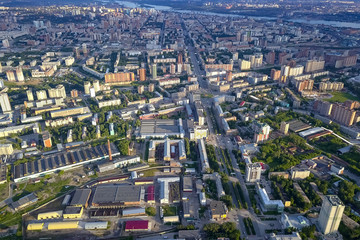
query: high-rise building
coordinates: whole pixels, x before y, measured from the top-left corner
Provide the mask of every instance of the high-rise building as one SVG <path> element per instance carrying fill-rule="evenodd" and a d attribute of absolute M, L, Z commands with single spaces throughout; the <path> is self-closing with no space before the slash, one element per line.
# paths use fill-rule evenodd
<path fill-rule="evenodd" d="M 255 182 L 260 181 L 261 174 L 262 168 L 262 167 L 260 163 L 249 163 L 251 164 L 246 164 L 246 170 L 245 172 L 246 182 Z"/>
<path fill-rule="evenodd" d="M 296 81 L 295 87 L 296 87 L 298 92 L 301 92 L 305 90 L 310 91 L 312 91 L 313 90 L 314 80 L 310 79 L 308 79 L 304 80 Z"/>
<path fill-rule="evenodd" d="M 47 99 L 47 95 L 46 90 L 38 90 L 40 91 L 36 91 L 37 100 L 42 100 Z"/>
<path fill-rule="evenodd" d="M 10 81 L 16 81 L 16 79 L 14 71 L 8 71 L 6 72 L 7 78 L 7 80 Z"/>
<path fill-rule="evenodd" d="M 7 93 L 1 93 L 0 96 L 0 102 L 1 108 L 3 113 L 7 112 L 11 112 L 11 107 L 8 95 Z"/>
<path fill-rule="evenodd" d="M 251 62 L 246 60 L 239 60 L 239 66 L 241 71 L 245 70 L 249 70 L 251 67 Z"/>
<path fill-rule="evenodd" d="M 96 92 L 94 87 L 91 87 L 90 90 L 90 97 L 95 98 L 96 96 Z"/>
<path fill-rule="evenodd" d="M 154 92 L 155 88 L 155 86 L 152 82 L 150 85 L 149 83 L 148 90 L 150 92 Z"/>
<path fill-rule="evenodd" d="M 314 110 L 320 113 L 320 115 L 326 116 L 330 116 L 332 111 L 333 104 L 329 102 L 325 101 L 316 101 L 313 106 Z"/>
<path fill-rule="evenodd" d="M 34 98 L 32 90 L 27 90 L 26 93 L 27 93 L 27 97 L 28 101 L 34 101 Z"/>
<path fill-rule="evenodd" d="M 171 64 L 170 67 L 170 74 L 175 74 L 176 72 L 176 68 L 175 64 Z"/>
<path fill-rule="evenodd" d="M 183 56 L 182 52 L 179 52 L 178 55 L 178 60 L 177 58 L 178 63 L 182 64 L 183 62 Z"/>
<path fill-rule="evenodd" d="M 354 124 L 356 115 L 357 112 L 355 110 L 347 108 L 346 106 L 338 104 L 333 104 L 331 115 L 330 117 L 335 121 L 343 125 L 350 126 Z"/>
<path fill-rule="evenodd" d="M 17 67 L 16 70 L 16 78 L 18 82 L 22 82 L 25 81 L 24 74 L 23 76 L 23 71 L 21 67 Z"/>
<path fill-rule="evenodd" d="M 119 72 L 117 73 L 109 73 L 105 74 L 105 83 L 121 84 L 125 84 L 129 83 L 133 81 L 135 81 L 135 74 L 132 72 Z"/>
<path fill-rule="evenodd" d="M 311 72 L 320 71 L 318 70 L 323 70 L 325 65 L 325 61 L 321 60 L 308 60 L 306 63 L 305 68 L 305 72 L 309 73 Z"/>
<path fill-rule="evenodd" d="M 343 214 L 345 207 L 345 206 L 339 198 L 338 196 L 334 195 L 327 195 L 323 200 L 322 206 L 321 209 L 319 216 L 319 225 L 321 230 L 324 235 L 335 232 L 338 230 Z"/>
<path fill-rule="evenodd" d="M 276 81 L 280 80 L 281 70 L 271 69 L 271 71 L 270 78 L 275 81 Z"/>
<path fill-rule="evenodd" d="M 288 123 L 284 121 L 282 121 L 280 127 L 280 132 L 281 132 L 286 135 L 288 134 L 289 127 L 289 123 Z"/>
<path fill-rule="evenodd" d="M 271 52 L 269 52 L 266 56 L 266 62 L 269 64 L 273 65 L 275 62 L 275 52 L 273 51 Z"/>
<path fill-rule="evenodd" d="M 287 83 L 287 79 L 289 75 L 290 70 L 290 66 L 285 66 L 284 64 L 281 68 L 280 81 L 282 83 Z"/>
<path fill-rule="evenodd" d="M 88 55 L 87 44 L 85 43 L 82 44 L 82 49 L 84 56 L 87 56 Z"/>
<path fill-rule="evenodd" d="M 72 89 L 70 93 L 72 98 L 77 98 L 78 96 L 78 90 L 74 89 L 73 90 Z"/>
<path fill-rule="evenodd" d="M 270 133 L 270 127 L 269 125 L 265 123 L 261 123 L 256 121 L 253 125 L 254 135 L 254 142 L 257 143 L 262 142 L 268 140 Z"/>
<path fill-rule="evenodd" d="M 80 57 L 80 51 L 79 47 L 74 47 L 74 50 L 76 59 L 79 59 Z"/>
<path fill-rule="evenodd" d="M 304 66 L 300 65 L 297 65 L 293 67 L 290 67 L 289 74 L 289 76 L 295 76 L 302 75 L 304 70 Z"/>
<path fill-rule="evenodd" d="M 139 85 L 137 88 L 138 94 L 142 94 L 144 91 L 144 85 Z"/>
<path fill-rule="evenodd" d="M 93 86 L 95 90 L 95 92 L 99 92 L 100 90 L 100 85 L 99 80 L 97 80 L 93 82 Z"/>
<path fill-rule="evenodd" d="M 138 70 L 139 80 L 142 81 L 146 81 L 146 69 L 145 68 L 141 68 Z"/>
<path fill-rule="evenodd" d="M 3 47 L 5 48 L 9 48 L 10 46 L 9 40 L 7 39 L 3 39 L 2 42 Z"/>
<path fill-rule="evenodd" d="M 85 94 L 89 95 L 90 94 L 90 90 L 91 84 L 90 82 L 85 82 L 84 85 L 84 90 Z"/>
<path fill-rule="evenodd" d="M 48 94 L 49 98 L 66 98 L 66 94 L 65 87 L 62 85 L 57 85 L 56 88 L 52 88 L 48 89 Z"/>
<path fill-rule="evenodd" d="M 152 78 L 155 79 L 157 78 L 157 66 L 154 62 L 154 64 L 152 64 L 152 72 L 151 70 L 152 74 Z"/>

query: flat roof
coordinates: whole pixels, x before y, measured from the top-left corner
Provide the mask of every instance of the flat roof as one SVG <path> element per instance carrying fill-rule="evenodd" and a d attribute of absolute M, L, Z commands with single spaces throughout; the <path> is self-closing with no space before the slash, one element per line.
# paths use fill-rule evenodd
<path fill-rule="evenodd" d="M 107 186 L 100 186 L 96 187 L 93 198 L 92 203 L 93 205 L 102 204 L 116 204 L 128 202 L 139 202 L 141 199 L 141 186 L 131 185 L 109 185 Z"/>
<path fill-rule="evenodd" d="M 126 223 L 125 230 L 139 230 L 146 229 L 146 231 L 149 227 L 149 221 L 145 220 L 140 220 L 136 221 L 127 221 Z"/>

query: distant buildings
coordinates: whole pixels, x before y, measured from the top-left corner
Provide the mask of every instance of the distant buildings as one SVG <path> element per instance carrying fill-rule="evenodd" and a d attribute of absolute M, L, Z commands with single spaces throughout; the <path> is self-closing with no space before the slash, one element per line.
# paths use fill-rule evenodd
<path fill-rule="evenodd" d="M 308 60 L 306 63 L 305 68 L 305 72 L 308 73 L 315 72 L 321 70 L 323 70 L 325 65 L 325 61 L 323 60 Z"/>
<path fill-rule="evenodd" d="M 9 98 L 7 93 L 1 93 L 0 96 L 0 102 L 1 108 L 3 113 L 10 112 L 11 112 L 12 109 L 10 103 Z"/>
<path fill-rule="evenodd" d="M 319 217 L 319 225 L 322 232 L 322 233 L 327 234 L 335 232 L 338 230 L 343 214 L 345 207 L 345 206 L 339 198 L 338 196 L 334 195 L 329 195 L 324 198 Z"/>

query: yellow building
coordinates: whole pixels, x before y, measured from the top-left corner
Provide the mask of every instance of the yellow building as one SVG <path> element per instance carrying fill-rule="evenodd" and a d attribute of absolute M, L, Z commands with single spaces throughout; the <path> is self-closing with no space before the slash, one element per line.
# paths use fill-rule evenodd
<path fill-rule="evenodd" d="M 30 223 L 29 225 L 28 223 L 27 230 L 42 230 L 42 229 L 44 225 L 44 223 Z"/>
<path fill-rule="evenodd" d="M 63 214 L 63 211 L 53 211 L 51 212 L 47 212 L 38 214 L 38 215 L 37 219 L 39 220 L 46 219 L 50 219 L 61 218 Z"/>
<path fill-rule="evenodd" d="M 69 222 L 50 222 L 48 225 L 48 230 L 62 230 L 67 229 L 65 230 L 72 229 L 77 229 L 78 227 L 79 222 L 77 221 L 73 221 Z"/>
<path fill-rule="evenodd" d="M 82 217 L 83 211 L 83 207 L 79 207 L 70 206 L 66 207 L 66 208 L 63 213 L 63 218 L 66 219 L 77 219 Z"/>

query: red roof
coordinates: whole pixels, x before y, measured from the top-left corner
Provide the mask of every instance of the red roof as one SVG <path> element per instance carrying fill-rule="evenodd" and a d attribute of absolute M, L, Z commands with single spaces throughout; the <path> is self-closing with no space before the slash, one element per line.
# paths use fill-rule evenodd
<path fill-rule="evenodd" d="M 149 201 L 153 201 L 155 200 L 154 187 L 155 186 L 149 186 L 147 189 L 147 200 Z"/>
<path fill-rule="evenodd" d="M 148 228 L 149 222 L 146 220 L 141 220 L 137 221 L 127 221 L 126 224 L 125 230 L 140 230 L 144 229 L 147 230 Z"/>
<path fill-rule="evenodd" d="M 243 106 L 245 103 L 245 101 L 242 101 L 240 104 L 240 106 Z"/>

